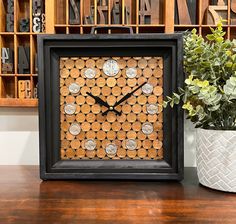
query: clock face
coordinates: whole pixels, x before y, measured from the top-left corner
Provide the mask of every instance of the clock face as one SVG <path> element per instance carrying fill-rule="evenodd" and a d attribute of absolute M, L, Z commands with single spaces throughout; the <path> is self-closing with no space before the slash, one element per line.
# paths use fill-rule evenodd
<path fill-rule="evenodd" d="M 67 57 L 60 58 L 60 104 L 61 118 L 60 122 L 61 136 L 61 159 L 66 160 L 93 160 L 128 159 L 137 160 L 141 159 L 148 160 L 159 160 L 163 159 L 163 116 L 162 112 L 163 90 L 163 59 L 160 57 Z"/>

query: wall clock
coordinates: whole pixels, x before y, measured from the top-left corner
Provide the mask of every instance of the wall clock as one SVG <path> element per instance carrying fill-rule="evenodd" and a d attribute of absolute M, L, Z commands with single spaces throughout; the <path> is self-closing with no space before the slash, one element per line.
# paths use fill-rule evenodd
<path fill-rule="evenodd" d="M 39 91 L 40 109 L 40 163 L 42 179 L 99 178 L 148 179 L 181 179 L 183 175 L 183 132 L 182 115 L 180 108 L 163 110 L 162 105 L 164 95 L 169 93 L 182 83 L 183 78 L 181 65 L 182 61 L 182 38 L 180 34 L 168 35 L 125 35 L 120 35 L 44 35 L 38 37 L 39 63 L 39 82 L 41 87 Z"/>

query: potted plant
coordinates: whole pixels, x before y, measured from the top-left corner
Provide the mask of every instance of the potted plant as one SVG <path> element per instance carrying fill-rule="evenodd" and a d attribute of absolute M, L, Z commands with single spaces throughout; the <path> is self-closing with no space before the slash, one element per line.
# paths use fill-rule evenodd
<path fill-rule="evenodd" d="M 196 154 L 197 158 L 197 170 L 200 183 L 208 187 L 224 191 L 236 192 L 236 40 L 231 41 L 224 39 L 225 33 L 222 27 L 222 22 L 220 22 L 215 29 L 210 28 L 212 33 L 207 35 L 205 41 L 202 36 L 197 34 L 194 28 L 191 33 L 184 34 L 184 69 L 186 76 L 184 88 L 179 88 L 177 93 L 173 93 L 171 97 L 167 96 L 166 100 L 164 101 L 163 106 L 165 107 L 169 104 L 172 108 L 176 104 L 183 102 L 182 108 L 186 111 L 188 119 L 192 121 L 197 129 L 197 150 Z"/>

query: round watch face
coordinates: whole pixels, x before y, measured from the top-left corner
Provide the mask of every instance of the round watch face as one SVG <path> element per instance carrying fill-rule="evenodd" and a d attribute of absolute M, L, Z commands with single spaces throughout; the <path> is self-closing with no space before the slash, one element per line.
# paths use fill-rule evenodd
<path fill-rule="evenodd" d="M 95 140 L 91 139 L 87 139 L 89 140 L 86 140 L 85 145 L 85 149 L 90 150 L 94 150 L 96 148 L 96 144 Z"/>
<path fill-rule="evenodd" d="M 116 61 L 112 59 L 110 60 L 108 60 L 104 63 L 103 68 L 103 72 L 108 76 L 112 77 L 117 75 L 120 69 L 118 64 L 117 61 Z"/>
<path fill-rule="evenodd" d="M 126 70 L 126 74 L 128 78 L 135 78 L 137 75 L 137 69 L 135 68 L 129 68 Z"/>
<path fill-rule="evenodd" d="M 143 124 L 142 127 L 142 132 L 146 135 L 148 135 L 152 133 L 153 131 L 153 125 L 149 122 L 147 122 Z"/>
<path fill-rule="evenodd" d="M 86 69 L 84 73 L 86 78 L 91 79 L 93 79 L 96 75 L 96 71 L 94 69 L 90 68 Z"/>
<path fill-rule="evenodd" d="M 117 151 L 117 146 L 115 144 L 111 143 L 112 144 L 108 144 L 106 147 L 106 152 L 109 157 L 112 157 L 116 155 Z"/>
<path fill-rule="evenodd" d="M 77 123 L 72 123 L 70 127 L 69 126 L 69 131 L 72 135 L 76 136 L 76 135 L 80 134 L 81 130 L 81 128 L 79 124 Z"/>
<path fill-rule="evenodd" d="M 72 83 L 69 85 L 69 89 L 70 93 L 75 94 L 79 93 L 80 89 L 80 86 L 76 83 Z"/>
<path fill-rule="evenodd" d="M 76 105 L 74 104 L 66 104 L 64 110 L 66 114 L 71 115 L 75 113 L 76 109 Z"/>

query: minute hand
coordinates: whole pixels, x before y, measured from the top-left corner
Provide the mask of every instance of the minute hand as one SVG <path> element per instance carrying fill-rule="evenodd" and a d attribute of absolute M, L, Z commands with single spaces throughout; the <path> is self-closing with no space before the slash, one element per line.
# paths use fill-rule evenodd
<path fill-rule="evenodd" d="M 129 98 L 138 90 L 144 86 L 147 82 L 144 83 L 129 93 L 122 98 L 117 102 L 115 103 L 113 107 L 115 107 L 123 102 Z"/>

